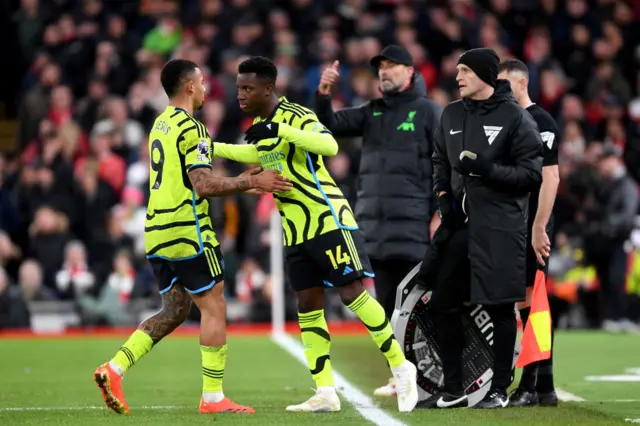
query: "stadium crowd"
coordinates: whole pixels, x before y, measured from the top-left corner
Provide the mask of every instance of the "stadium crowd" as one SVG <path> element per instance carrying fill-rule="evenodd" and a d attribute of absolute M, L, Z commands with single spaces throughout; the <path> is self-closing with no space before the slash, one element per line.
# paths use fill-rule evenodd
<path fill-rule="evenodd" d="M 406 46 L 427 84 L 429 97 L 443 106 L 457 98 L 456 61 L 464 49 L 491 46 L 502 58 L 523 58 L 531 73 L 530 95 L 556 118 L 562 134 L 560 153 L 561 184 L 555 210 L 555 231 L 549 283 L 556 309 L 565 314 L 561 326 L 582 327 L 599 325 L 598 277 L 594 266 L 613 249 L 601 242 L 608 237 L 608 201 L 616 195 L 607 190 L 606 178 L 623 163 L 635 179 L 640 178 L 640 24 L 640 2 L 617 0 L 478 0 L 418 1 L 368 0 L 247 0 L 119 1 L 97 0 L 21 0 L 12 14 L 24 68 L 20 89 L 16 149 L 0 156 L 0 327 L 28 327 L 30 301 L 72 300 L 84 324 L 135 324 L 127 305 L 138 298 L 157 298 L 157 287 L 144 254 L 144 218 L 149 189 L 147 132 L 167 101 L 159 80 L 160 69 L 168 58 L 182 57 L 202 65 L 208 86 L 207 102 L 198 114 L 215 140 L 239 143 L 251 120 L 237 107 L 235 84 L 238 63 L 250 55 L 273 57 L 278 67 L 278 90 L 291 101 L 310 106 L 323 69 L 339 58 L 341 79 L 333 98 L 334 109 L 358 105 L 380 95 L 377 80 L 368 63 L 388 42 Z M 212 215 L 225 257 L 228 296 L 248 306 L 244 321 L 270 320 L 269 219 L 275 205 L 271 195 L 216 198 L 212 203 Z M 360 139 L 340 140 L 340 154 L 326 160 L 332 175 L 352 204 L 356 201 Z M 627 302 L 640 296 L 640 257 L 633 248 L 640 247 L 640 230 L 626 229 L 624 251 L 626 262 L 618 262 L 614 273 L 625 275 Z M 218 161 L 214 167 L 221 176 L 241 173 L 241 165 Z M 626 302 L 624 317 L 639 320 L 640 306 Z M 345 315 L 337 303 L 333 316 Z"/>

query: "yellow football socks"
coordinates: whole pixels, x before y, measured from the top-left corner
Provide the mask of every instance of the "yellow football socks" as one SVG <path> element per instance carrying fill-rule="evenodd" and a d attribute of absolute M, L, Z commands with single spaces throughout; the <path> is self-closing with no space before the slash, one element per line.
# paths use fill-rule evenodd
<path fill-rule="evenodd" d="M 330 336 L 324 314 L 324 310 L 318 310 L 306 313 L 299 313 L 299 323 L 301 330 L 301 335 L 305 350 L 305 354 L 308 364 L 310 370 L 317 387 L 334 386 L 330 357 Z"/>
<path fill-rule="evenodd" d="M 357 299 L 347 307 L 358 316 L 368 330 L 376 344 L 387 359 L 391 368 L 398 367 L 405 361 L 405 357 L 400 345 L 394 337 L 392 329 L 383 309 L 381 305 L 365 290 Z"/>
<path fill-rule="evenodd" d="M 111 361 L 111 363 L 118 367 L 122 371 L 117 371 L 122 375 L 140 359 L 150 351 L 153 345 L 153 342 L 150 336 L 140 330 L 136 330 L 123 345 Z"/>
<path fill-rule="evenodd" d="M 206 402 L 217 402 L 223 399 L 223 389 L 222 385 L 227 356 L 227 344 L 217 347 L 201 346 L 203 383 L 203 392 Z"/>

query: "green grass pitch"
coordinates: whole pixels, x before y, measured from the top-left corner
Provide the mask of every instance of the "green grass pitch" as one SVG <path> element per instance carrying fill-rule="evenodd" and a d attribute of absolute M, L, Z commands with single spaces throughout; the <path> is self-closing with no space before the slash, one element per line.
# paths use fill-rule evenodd
<path fill-rule="evenodd" d="M 23 339 L 0 338 L 0 425 L 195 425 L 199 424 L 294 425 L 372 425 L 343 397 L 342 412 L 326 414 L 293 414 L 283 411 L 287 405 L 301 402 L 312 394 L 313 383 L 306 367 L 265 336 L 235 337 L 229 338 L 229 356 L 225 379 L 225 394 L 240 403 L 253 406 L 258 413 L 251 415 L 201 415 L 197 413 L 201 387 L 200 356 L 197 336 L 179 336 L 167 338 L 129 372 L 124 382 L 125 394 L 133 412 L 128 416 L 119 416 L 103 408 L 99 393 L 92 380 L 92 373 L 99 364 L 110 358 L 124 340 L 120 337 L 88 337 L 79 338 Z M 393 399 L 374 399 L 376 405 L 406 425 L 610 425 L 630 424 L 635 418 L 640 424 L 640 373 L 625 372 L 628 368 L 640 368 L 640 337 L 589 332 L 558 333 L 555 360 L 556 386 L 585 400 L 580 402 L 564 402 L 557 408 L 529 408 L 488 411 L 474 410 L 423 410 L 399 414 Z M 368 395 L 389 377 L 382 357 L 366 335 L 334 336 L 332 343 L 333 366 L 351 383 Z M 626 375 L 628 381 L 593 382 L 584 377 L 602 375 Z"/>

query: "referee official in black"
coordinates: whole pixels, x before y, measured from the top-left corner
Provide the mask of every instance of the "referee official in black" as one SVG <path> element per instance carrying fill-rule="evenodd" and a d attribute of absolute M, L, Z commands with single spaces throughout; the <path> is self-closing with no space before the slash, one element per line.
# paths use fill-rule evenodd
<path fill-rule="evenodd" d="M 349 137 L 362 136 L 363 142 L 358 181 L 359 186 L 355 214 L 365 240 L 365 247 L 375 274 L 376 297 L 385 310 L 386 316 L 390 319 L 394 311 L 397 285 L 423 257 L 430 242 L 430 222 L 436 210 L 432 189 L 432 170 L 433 134 L 443 109 L 438 104 L 427 98 L 427 89 L 423 77 L 414 70 L 411 54 L 401 46 L 389 45 L 377 56 L 371 59 L 371 65 L 378 75 L 383 96 L 356 107 L 332 111 L 330 94 L 331 87 L 338 79 L 338 61 L 323 71 L 315 102 L 315 111 L 320 121 L 337 137 Z M 395 385 L 391 382 L 375 390 L 374 394 L 380 396 L 395 396 Z"/>
<path fill-rule="evenodd" d="M 508 80 L 498 80 L 499 58 L 493 49 L 481 48 L 467 51 L 459 57 L 457 80 L 462 99 L 451 103 L 444 110 L 436 132 L 433 158 L 435 191 L 442 223 L 434 236 L 434 242 L 438 242 L 439 261 L 435 265 L 435 279 L 431 301 L 435 314 L 436 336 L 444 371 L 444 390 L 418 404 L 418 408 L 455 408 L 468 406 L 468 399 L 462 384 L 461 354 L 464 347 L 462 308 L 465 301 L 485 306 L 493 322 L 494 373 L 490 389 L 475 408 L 505 408 L 508 404 L 507 389 L 511 381 L 512 364 L 517 331 L 514 303 L 525 300 L 525 274 L 529 193 L 540 185 L 542 162 L 541 151 L 542 143 L 538 129 L 531 115 L 516 104 Z"/>
<path fill-rule="evenodd" d="M 528 319 L 534 283 L 537 270 L 542 270 L 546 276 L 548 272 L 548 259 L 551 248 L 550 237 L 553 225 L 552 212 L 559 183 L 558 148 L 560 141 L 559 130 L 552 116 L 542 108 L 531 101 L 528 92 L 529 72 L 527 66 L 521 61 L 514 59 L 501 62 L 499 77 L 509 81 L 516 101 L 531 114 L 537 124 L 543 143 L 542 185 L 530 193 L 526 271 L 527 300 L 517 306 L 524 327 Z M 551 358 L 530 364 L 524 367 L 518 388 L 510 396 L 509 406 L 515 407 L 536 405 L 547 406 L 557 406 L 558 400 L 554 387 L 552 366 L 553 350 L 553 342 L 555 323 L 553 321 Z"/>

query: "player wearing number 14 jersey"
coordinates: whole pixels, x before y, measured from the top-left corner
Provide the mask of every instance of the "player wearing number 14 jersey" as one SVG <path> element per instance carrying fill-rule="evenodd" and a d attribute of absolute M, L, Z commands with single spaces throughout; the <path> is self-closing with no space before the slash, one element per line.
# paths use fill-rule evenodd
<path fill-rule="evenodd" d="M 282 219 L 287 272 L 297 297 L 300 328 L 310 371 L 317 387 L 316 394 L 302 404 L 288 406 L 286 411 L 301 412 L 340 411 L 340 401 L 335 391 L 330 359 L 330 335 L 324 315 L 324 286 L 336 286 L 344 304 L 359 317 L 386 358 L 396 379 L 399 411 L 412 411 L 417 402 L 416 367 L 406 359 L 381 306 L 365 289 L 363 281 L 371 269 L 351 208 L 323 164 L 323 156 L 334 156 L 339 149 L 331 133 L 318 121 L 313 111 L 275 95 L 276 67 L 268 58 L 253 57 L 240 64 L 237 85 L 239 105 L 244 111 L 258 115 L 246 133 L 247 145 L 237 145 L 214 143 L 214 155 L 250 164 L 260 163 L 264 169 L 278 170 L 294 184 L 290 193 L 275 193 L 274 197 Z"/>
<path fill-rule="evenodd" d="M 192 61 L 174 60 L 166 64 L 161 73 L 162 84 L 170 100 L 169 105 L 156 120 L 149 136 L 150 156 L 150 195 L 145 226 L 145 239 L 146 253 L 158 282 L 162 301 L 162 310 L 144 321 L 119 350 L 111 361 L 104 364 L 95 371 L 94 378 L 108 407 L 121 415 L 129 412 L 122 388 L 122 380 L 126 371 L 185 320 L 193 301 L 201 312 L 201 325 L 200 338 L 202 362 L 203 390 L 199 412 L 204 413 L 254 413 L 252 408 L 239 405 L 226 398 L 221 390 L 227 354 L 225 317 L 226 313 L 223 287 L 224 264 L 208 213 L 209 207 L 207 197 L 229 195 L 255 189 L 268 192 L 277 191 L 285 194 L 292 185 L 276 171 L 259 173 L 260 169 L 255 169 L 235 178 L 214 177 L 211 170 L 211 142 L 206 128 L 191 115 L 202 106 L 205 92 L 202 73 Z"/>

